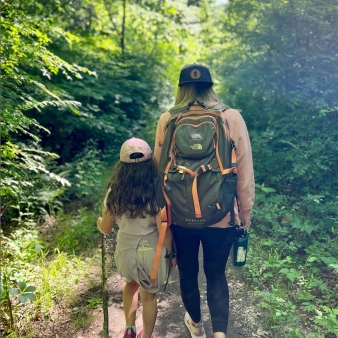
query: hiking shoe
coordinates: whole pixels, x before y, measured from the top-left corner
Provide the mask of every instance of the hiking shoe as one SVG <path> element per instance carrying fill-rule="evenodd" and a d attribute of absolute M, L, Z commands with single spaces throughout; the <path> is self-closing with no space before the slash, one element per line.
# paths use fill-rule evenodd
<path fill-rule="evenodd" d="M 143 330 L 144 332 L 143 328 L 142 328 L 139 333 L 137 337 L 138 338 L 143 338 Z M 153 334 L 152 333 L 151 338 L 154 338 Z"/>
<path fill-rule="evenodd" d="M 136 335 L 136 334 L 133 330 L 132 328 L 126 328 L 126 332 L 125 330 L 124 337 L 122 338 L 137 338 Z"/>
<path fill-rule="evenodd" d="M 201 323 L 197 325 L 199 326 L 194 326 L 192 323 L 192 321 L 188 312 L 186 312 L 184 318 L 185 325 L 186 325 L 190 332 L 192 338 L 206 338 L 206 337 L 202 320 Z"/>

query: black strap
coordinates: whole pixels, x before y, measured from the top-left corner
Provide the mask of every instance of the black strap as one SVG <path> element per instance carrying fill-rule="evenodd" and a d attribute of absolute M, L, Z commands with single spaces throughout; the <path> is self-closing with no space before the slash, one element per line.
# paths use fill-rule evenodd
<path fill-rule="evenodd" d="M 230 222 L 227 223 L 232 226 L 236 226 L 235 219 L 235 215 L 234 210 L 235 208 L 234 205 L 232 209 L 231 207 L 230 214 Z M 239 201 L 237 195 L 238 194 L 235 194 L 235 198 L 237 203 L 238 211 L 239 212 L 240 212 L 240 208 Z"/>
<path fill-rule="evenodd" d="M 172 261 L 176 256 L 176 252 L 174 244 L 174 238 L 172 241 L 172 250 L 169 254 L 167 250 L 166 256 L 164 257 L 169 259 L 168 266 L 167 277 L 163 292 L 165 292 L 166 289 L 168 284 L 170 275 L 172 270 Z"/>
<path fill-rule="evenodd" d="M 235 223 L 235 217 L 234 208 L 235 207 L 231 208 L 230 213 L 230 222 L 228 224 L 232 226 L 233 226 L 237 225 Z"/>

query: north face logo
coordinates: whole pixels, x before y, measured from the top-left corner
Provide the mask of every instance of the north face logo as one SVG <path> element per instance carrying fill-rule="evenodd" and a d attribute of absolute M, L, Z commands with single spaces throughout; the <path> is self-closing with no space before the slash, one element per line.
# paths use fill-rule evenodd
<path fill-rule="evenodd" d="M 200 144 L 195 144 L 189 147 L 193 150 L 202 150 L 202 145 Z"/>

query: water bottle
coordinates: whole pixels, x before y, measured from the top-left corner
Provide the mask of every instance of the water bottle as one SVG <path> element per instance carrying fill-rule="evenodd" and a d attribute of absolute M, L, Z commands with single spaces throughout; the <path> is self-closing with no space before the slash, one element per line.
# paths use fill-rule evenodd
<path fill-rule="evenodd" d="M 247 230 L 245 229 L 241 229 L 237 228 L 236 230 L 236 234 L 234 242 L 233 251 L 233 265 L 239 267 L 244 266 L 246 263 L 247 252 L 248 244 L 248 237 Z"/>

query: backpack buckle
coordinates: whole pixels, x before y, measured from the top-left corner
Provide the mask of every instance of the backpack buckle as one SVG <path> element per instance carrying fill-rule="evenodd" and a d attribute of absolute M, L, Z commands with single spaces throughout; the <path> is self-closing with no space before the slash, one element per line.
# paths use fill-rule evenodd
<path fill-rule="evenodd" d="M 182 166 L 179 165 L 178 168 L 179 173 L 183 174 L 186 169 L 186 167 Z"/>

